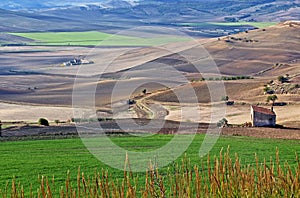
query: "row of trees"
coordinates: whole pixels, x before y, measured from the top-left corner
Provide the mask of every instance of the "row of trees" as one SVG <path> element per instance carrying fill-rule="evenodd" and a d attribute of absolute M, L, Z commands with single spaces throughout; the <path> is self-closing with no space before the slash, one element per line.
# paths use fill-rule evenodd
<path fill-rule="evenodd" d="M 191 80 L 192 82 L 201 81 L 227 81 L 238 80 L 253 79 L 253 77 L 249 76 L 223 76 L 219 77 L 213 77 L 203 78 L 203 77 L 198 80 L 193 79 Z"/>
<path fill-rule="evenodd" d="M 267 98 L 267 102 L 268 102 L 272 101 L 272 105 L 274 105 L 276 100 L 278 100 L 278 99 L 277 95 L 269 95 Z M 229 96 L 223 96 L 221 99 L 221 101 L 228 101 L 229 100 Z"/>

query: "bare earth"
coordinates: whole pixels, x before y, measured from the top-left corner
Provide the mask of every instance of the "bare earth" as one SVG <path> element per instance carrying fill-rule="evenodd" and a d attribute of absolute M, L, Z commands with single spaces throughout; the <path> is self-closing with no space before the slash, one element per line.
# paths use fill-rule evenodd
<path fill-rule="evenodd" d="M 274 110 L 277 115 L 277 124 L 282 125 L 288 127 L 300 127 L 300 104 L 294 104 L 296 105 L 280 106 L 274 107 Z M 232 124 L 242 124 L 246 122 L 251 122 L 250 115 L 250 104 L 246 105 L 242 105 L 226 106 L 224 110 L 227 113 L 223 116 Z M 211 118 L 211 108 L 206 105 L 201 105 L 196 104 L 184 107 L 184 111 L 186 109 L 190 112 L 189 117 L 185 118 L 193 122 L 203 122 L 210 123 L 212 119 Z M 170 114 L 165 118 L 169 120 L 184 121 L 181 117 L 181 108 L 177 106 L 165 106 L 168 110 Z M 265 106 L 266 108 L 270 108 L 270 106 Z"/>
<path fill-rule="evenodd" d="M 58 126 L 54 125 L 49 127 L 33 126 L 20 126 L 2 130 L 2 135 L 4 138 L 21 137 L 36 136 L 39 138 L 45 137 L 66 136 L 77 136 L 78 134 L 77 130 L 74 124 L 59 124 Z M 275 128 L 247 128 L 237 127 L 233 128 L 229 127 L 230 128 L 222 128 L 220 135 L 231 136 L 246 136 L 258 138 L 266 138 L 283 139 L 300 140 L 300 129 L 285 128 L 281 129 Z M 146 133 L 153 133 L 172 134 L 178 129 L 179 123 L 167 121 L 162 129 L 150 128 Z M 101 124 L 103 128 L 105 128 L 106 133 L 112 134 L 116 133 L 117 134 L 127 132 L 133 133 L 135 131 L 127 131 L 119 130 L 119 127 L 113 122 L 109 121 Z M 200 124 L 198 129 L 198 133 L 205 134 L 207 129 L 207 124 Z M 181 123 L 181 124 L 185 131 L 185 133 L 189 133 L 191 123 Z M 125 120 L 122 120 L 123 124 L 129 122 Z"/>
<path fill-rule="evenodd" d="M 31 122 L 35 122 L 40 118 L 42 117 L 47 119 L 52 122 L 55 120 L 58 120 L 65 121 L 72 118 L 73 116 L 73 109 L 68 107 L 64 107 L 42 106 L 36 106 L 17 104 L 0 103 L 1 115 L 1 120 L 4 121 L 20 121 Z"/>
<path fill-rule="evenodd" d="M 118 106 L 119 113 L 113 118 L 151 118 L 192 123 L 196 122 L 207 123 L 215 122 L 224 117 L 232 124 L 242 124 L 250 121 L 250 105 L 271 106 L 266 101 L 267 96 L 263 90 L 264 86 L 272 81 L 271 86 L 276 87 L 277 102 L 285 102 L 286 106 L 275 106 L 278 124 L 295 129 L 225 128 L 222 134 L 280 138 L 287 139 L 299 139 L 300 117 L 300 90 L 299 86 L 300 82 L 300 24 L 284 23 L 264 30 L 260 29 L 216 39 L 200 40 L 197 45 L 187 42 L 170 44 L 159 47 L 122 48 L 116 47 L 109 48 L 63 47 L 34 47 L 30 46 L 16 47 L 0 47 L 0 59 L 1 63 L 0 78 L 0 121 L 18 121 L 35 122 L 42 116 L 52 121 L 57 120 L 67 121 L 73 117 L 72 100 L 75 80 L 79 82 L 77 86 L 82 94 L 82 108 L 86 108 L 86 101 L 90 99 L 89 93 L 94 90 L 95 110 L 101 113 L 106 112 L 110 118 L 111 104 Z M 236 103 L 232 106 L 226 106 L 212 121 L 211 106 L 211 93 L 218 94 L 220 86 L 225 91 L 212 102 L 220 103 L 221 97 L 228 95 L 230 100 Z M 87 60 L 94 60 L 95 64 L 70 67 L 62 67 L 61 64 L 83 54 Z M 249 79 L 226 81 L 198 81 L 202 77 L 229 77 L 238 75 L 250 76 L 254 79 Z M 289 75 L 289 82 L 280 84 L 277 80 L 278 75 Z M 128 99 L 135 99 L 136 104 L 127 105 Z M 197 52 L 202 51 L 204 46 L 208 52 L 198 56 Z M 218 69 L 214 69 L 210 63 L 213 59 Z M 202 65 L 200 74 L 195 65 Z M 189 88 L 193 89 L 196 97 L 190 94 Z M 140 95 L 143 89 L 147 90 L 147 95 Z M 50 133 L 54 128 L 42 128 Z M 115 91 L 119 84 L 121 88 Z M 182 96 L 180 101 L 177 96 Z M 186 113 L 182 118 L 182 112 Z M 112 95 L 113 90 L 116 94 Z"/>

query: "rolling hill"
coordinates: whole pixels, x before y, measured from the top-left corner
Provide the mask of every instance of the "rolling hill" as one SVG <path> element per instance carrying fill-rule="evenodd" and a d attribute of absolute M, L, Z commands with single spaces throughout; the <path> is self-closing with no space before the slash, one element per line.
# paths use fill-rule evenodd
<path fill-rule="evenodd" d="M 198 99 L 200 106 L 202 117 L 207 117 L 208 123 L 210 116 L 207 105 L 212 101 L 211 94 L 218 92 L 220 87 L 224 86 L 225 90 L 231 101 L 235 102 L 235 106 L 228 106 L 226 117 L 231 123 L 239 124 L 249 120 L 250 122 L 248 113 L 250 104 L 268 106 L 271 104 L 266 102 L 267 94 L 263 88 L 268 87 L 272 93 L 278 96 L 278 104 L 284 106 L 276 106 L 275 109 L 278 114 L 278 123 L 283 125 L 300 127 L 300 123 L 297 119 L 300 115 L 298 110 L 300 102 L 300 90 L 299 86 L 300 68 L 300 47 L 299 43 L 300 22 L 288 21 L 268 28 L 255 30 L 217 39 L 213 39 L 203 44 L 217 64 L 221 75 L 208 71 L 205 73 L 206 81 L 198 80 L 202 78 L 203 74 L 197 74 L 192 64 L 183 63 L 176 53 L 160 58 L 154 61 L 161 63 L 164 61 L 166 65 L 172 59 L 174 67 L 180 71 L 193 81 L 191 84 L 184 85 L 171 89 L 160 91 L 147 98 L 147 103 L 159 103 L 164 105 L 169 111 L 168 119 L 180 121 L 181 111 L 175 110 L 183 106 L 190 109 L 191 115 L 190 120 L 201 122 L 200 116 L 194 112 L 198 106 L 194 101 L 193 95 L 189 94 L 190 85 L 192 86 Z M 283 83 L 277 80 L 280 75 L 288 77 L 288 81 Z M 251 76 L 253 79 L 237 79 L 236 76 Z M 221 76 L 235 80 L 224 80 L 226 81 L 215 80 Z M 183 97 L 179 104 L 177 97 L 178 95 Z M 197 48 L 191 48 L 189 51 L 197 50 Z M 212 80 L 208 80 L 208 76 L 212 76 Z M 208 85 L 216 85 L 209 88 Z M 217 100 L 221 101 L 221 96 Z M 174 64 L 174 62 L 183 64 Z"/>
<path fill-rule="evenodd" d="M 14 31 L 72 31 L 105 30 L 109 32 L 115 32 L 123 29 L 145 25 L 173 26 L 178 23 L 206 22 L 225 21 L 229 22 L 238 21 L 264 21 L 262 22 L 274 21 L 279 22 L 289 20 L 298 20 L 300 17 L 299 13 L 300 7 L 299 1 L 271 0 L 263 0 L 241 1 L 234 0 L 228 1 L 215 0 L 211 1 L 201 0 L 190 0 L 186 1 L 180 0 L 172 1 L 164 0 L 148 1 L 144 0 L 136 1 L 124 1 L 120 0 L 106 1 L 86 0 L 88 1 L 58 1 L 54 0 L 45 2 L 35 1 L 22 1 L 12 0 L 8 2 L 0 2 L 1 31 L 7 32 Z"/>
<path fill-rule="evenodd" d="M 111 98 L 111 92 L 118 82 L 125 87 L 114 98 L 113 102 L 121 101 L 122 105 L 129 98 L 139 94 L 145 87 L 151 94 L 141 103 L 158 103 L 167 106 L 178 105 L 174 92 L 184 97 L 184 102 L 193 106 L 193 101 L 187 90 L 189 86 L 193 87 L 198 97 L 198 102 L 204 106 L 210 102 L 206 81 L 198 81 L 204 74 L 206 78 L 215 77 L 217 70 L 211 70 L 208 59 L 213 58 L 222 76 L 230 78 L 238 76 L 249 76 L 254 79 L 244 79 L 225 81 L 225 90 L 230 99 L 235 101 L 238 106 L 230 107 L 232 113 L 230 118 L 232 122 L 240 123 L 239 115 L 243 115 L 243 120 L 247 120 L 248 110 L 244 104 L 266 104 L 266 96 L 263 91 L 264 85 L 268 85 L 278 96 L 280 102 L 285 102 L 289 106 L 279 109 L 284 116 L 279 119 L 282 124 L 291 123 L 291 126 L 299 126 L 299 123 L 289 117 L 288 112 L 294 112 L 294 117 L 298 115 L 296 111 L 300 100 L 299 96 L 300 56 L 300 39 L 299 35 L 300 29 L 300 23 L 296 21 L 288 21 L 277 25 L 218 38 L 201 39 L 198 44 L 187 42 L 180 42 L 167 44 L 169 50 L 155 47 L 122 48 L 116 47 L 106 48 L 99 47 L 90 52 L 90 48 L 84 47 L 60 46 L 53 47 L 47 46 L 10 46 L 1 48 L 1 59 L 3 66 L 1 72 L 2 83 L 0 88 L 1 92 L 1 100 L 16 103 L 27 103 L 50 106 L 65 106 L 70 107 L 72 103 L 72 93 L 74 80 L 78 71 L 76 67 L 59 67 L 60 64 L 82 54 L 90 54 L 88 58 L 97 64 L 86 66 L 88 72 L 78 75 L 83 81 L 82 88 L 88 89 L 97 84 L 96 103 L 97 108 L 103 108 L 108 109 Z M 281 83 L 277 81 L 278 75 L 289 75 L 289 83 Z M 202 74 L 197 71 L 192 63 L 197 63 L 205 69 Z M 112 62 L 109 57 L 117 54 L 123 50 L 127 51 Z M 197 56 L 197 52 L 204 47 L 209 54 L 203 56 Z M 103 70 L 106 62 L 111 62 L 110 67 Z M 181 54 L 191 55 L 192 59 L 185 58 Z M 216 84 L 221 82 L 213 79 L 209 83 Z M 26 39 L 22 37 L 16 37 L 12 39 Z M 186 79 L 194 82 L 189 85 Z M 192 113 L 196 109 L 189 107 Z M 164 84 L 172 89 L 165 89 Z M 136 85 L 135 90 L 128 90 Z M 168 110 L 172 119 L 172 111 Z M 170 68 L 174 69 L 170 73 Z M 159 82 L 159 84 L 150 82 Z"/>

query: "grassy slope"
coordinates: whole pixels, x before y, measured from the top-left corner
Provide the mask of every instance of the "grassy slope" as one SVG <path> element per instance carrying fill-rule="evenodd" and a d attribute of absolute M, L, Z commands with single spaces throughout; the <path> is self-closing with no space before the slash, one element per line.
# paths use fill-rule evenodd
<path fill-rule="evenodd" d="M 72 180 L 76 179 L 77 171 L 78 167 L 80 166 L 85 175 L 93 175 L 95 170 L 100 171 L 103 169 L 108 170 L 114 179 L 123 177 L 123 172 L 118 170 L 112 169 L 95 159 L 85 148 L 80 139 L 67 139 L 63 140 L 57 140 L 2 142 L 0 145 L 0 165 L 1 169 L 0 180 L 0 188 L 3 188 L 6 182 L 10 182 L 14 175 L 17 181 L 24 185 L 25 190 L 28 191 L 31 182 L 35 188 L 38 184 L 38 175 L 45 175 L 51 178 L 54 174 L 56 180 L 56 184 L 62 185 L 65 180 L 67 170 L 70 170 Z M 257 153 L 261 161 L 265 158 L 268 160 L 271 155 L 275 160 L 275 151 L 277 146 L 280 151 L 280 157 L 283 162 L 287 161 L 291 164 L 295 164 L 295 152 L 300 150 L 300 146 L 299 141 L 276 140 L 248 138 L 244 137 L 221 137 L 211 152 L 211 156 L 217 156 L 222 147 L 226 149 L 230 144 L 231 155 L 238 153 L 242 164 L 254 163 L 254 153 Z M 154 149 L 160 147 L 169 141 L 173 137 L 168 135 L 156 135 L 148 138 L 130 137 L 116 137 L 112 140 L 120 146 L 126 148 L 135 148 L 140 151 L 148 149 Z M 191 164 L 201 164 L 202 159 L 205 163 L 206 158 L 200 159 L 198 155 L 199 149 L 204 136 L 202 135 L 197 135 L 194 141 L 187 151 L 187 157 L 191 159 Z M 140 180 L 143 181 L 143 173 Z"/>
<path fill-rule="evenodd" d="M 234 26 L 232 27 L 240 26 L 244 26 L 246 25 L 255 27 L 260 28 L 264 28 L 272 26 L 277 24 L 277 22 L 206 22 L 208 23 L 204 22 L 200 23 L 181 23 L 177 25 L 188 26 L 200 26 L 202 27 L 215 25 L 213 26 Z"/>
<path fill-rule="evenodd" d="M 272 26 L 277 24 L 277 22 L 231 22 L 233 23 L 229 22 L 225 22 L 227 23 L 210 23 L 208 24 L 223 26 L 241 26 L 248 25 L 259 28 L 264 28 Z"/>
<path fill-rule="evenodd" d="M 144 46 L 159 45 L 174 42 L 182 41 L 186 41 L 188 38 L 178 37 L 174 36 L 170 37 L 144 38 L 133 37 L 118 35 L 113 35 L 95 31 L 91 31 L 87 32 L 59 32 L 55 33 L 51 32 L 36 33 L 11 33 L 12 35 L 19 36 L 37 41 L 32 43 L 28 43 L 28 45 L 54 45 L 63 46 L 68 45 L 91 46 L 101 45 L 106 46 Z"/>

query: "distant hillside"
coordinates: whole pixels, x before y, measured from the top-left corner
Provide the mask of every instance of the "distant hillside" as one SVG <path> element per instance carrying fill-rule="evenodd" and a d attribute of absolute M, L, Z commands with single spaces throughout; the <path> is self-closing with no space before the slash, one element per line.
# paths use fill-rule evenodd
<path fill-rule="evenodd" d="M 225 37 L 224 37 L 219 40 L 205 44 L 205 47 L 210 53 L 216 62 L 223 74 L 234 75 L 247 75 L 268 76 L 281 75 L 287 73 L 294 74 L 300 72 L 299 68 L 300 52 L 299 53 L 300 45 L 300 22 L 288 21 L 268 28 L 255 30 Z"/>
<path fill-rule="evenodd" d="M 224 37 L 211 39 L 208 40 L 202 45 L 209 53 L 211 57 L 216 63 L 222 75 L 229 76 L 250 76 L 259 77 L 276 78 L 280 75 L 288 74 L 291 76 L 300 76 L 300 36 L 300 22 L 294 21 L 289 21 L 267 28 L 254 30 Z M 179 54 L 170 54 L 148 62 L 130 70 L 133 72 L 146 69 L 153 63 L 169 65 L 174 67 L 188 76 L 192 76 L 199 72 L 190 62 L 184 59 Z M 199 50 L 198 46 L 187 49 L 186 54 Z M 204 70 L 208 73 L 215 72 L 215 70 L 211 71 L 209 67 Z M 205 58 L 198 61 L 201 61 L 205 64 L 207 59 Z M 139 54 L 144 54 L 145 53 L 142 48 Z M 198 42 L 204 42 L 202 40 Z"/>
<path fill-rule="evenodd" d="M 24 31 L 27 29 L 33 31 L 59 31 L 64 30 L 68 31 L 102 29 L 100 30 L 117 31 L 126 28 L 134 27 L 142 25 L 159 25 L 168 26 L 175 23 L 225 21 L 277 21 L 296 20 L 300 19 L 300 5 L 299 1 L 274 0 L 255 0 L 247 1 L 233 0 L 229 1 L 217 0 L 151 0 L 130 1 L 116 0 L 107 1 L 95 0 L 87 0 L 83 2 L 78 0 L 68 1 L 63 1 L 53 0 L 51 1 L 11 0 L 0 2 L 0 7 L 4 10 L 0 10 L 1 28 L 2 31 Z M 6 11 L 11 10 L 16 12 Z"/>

